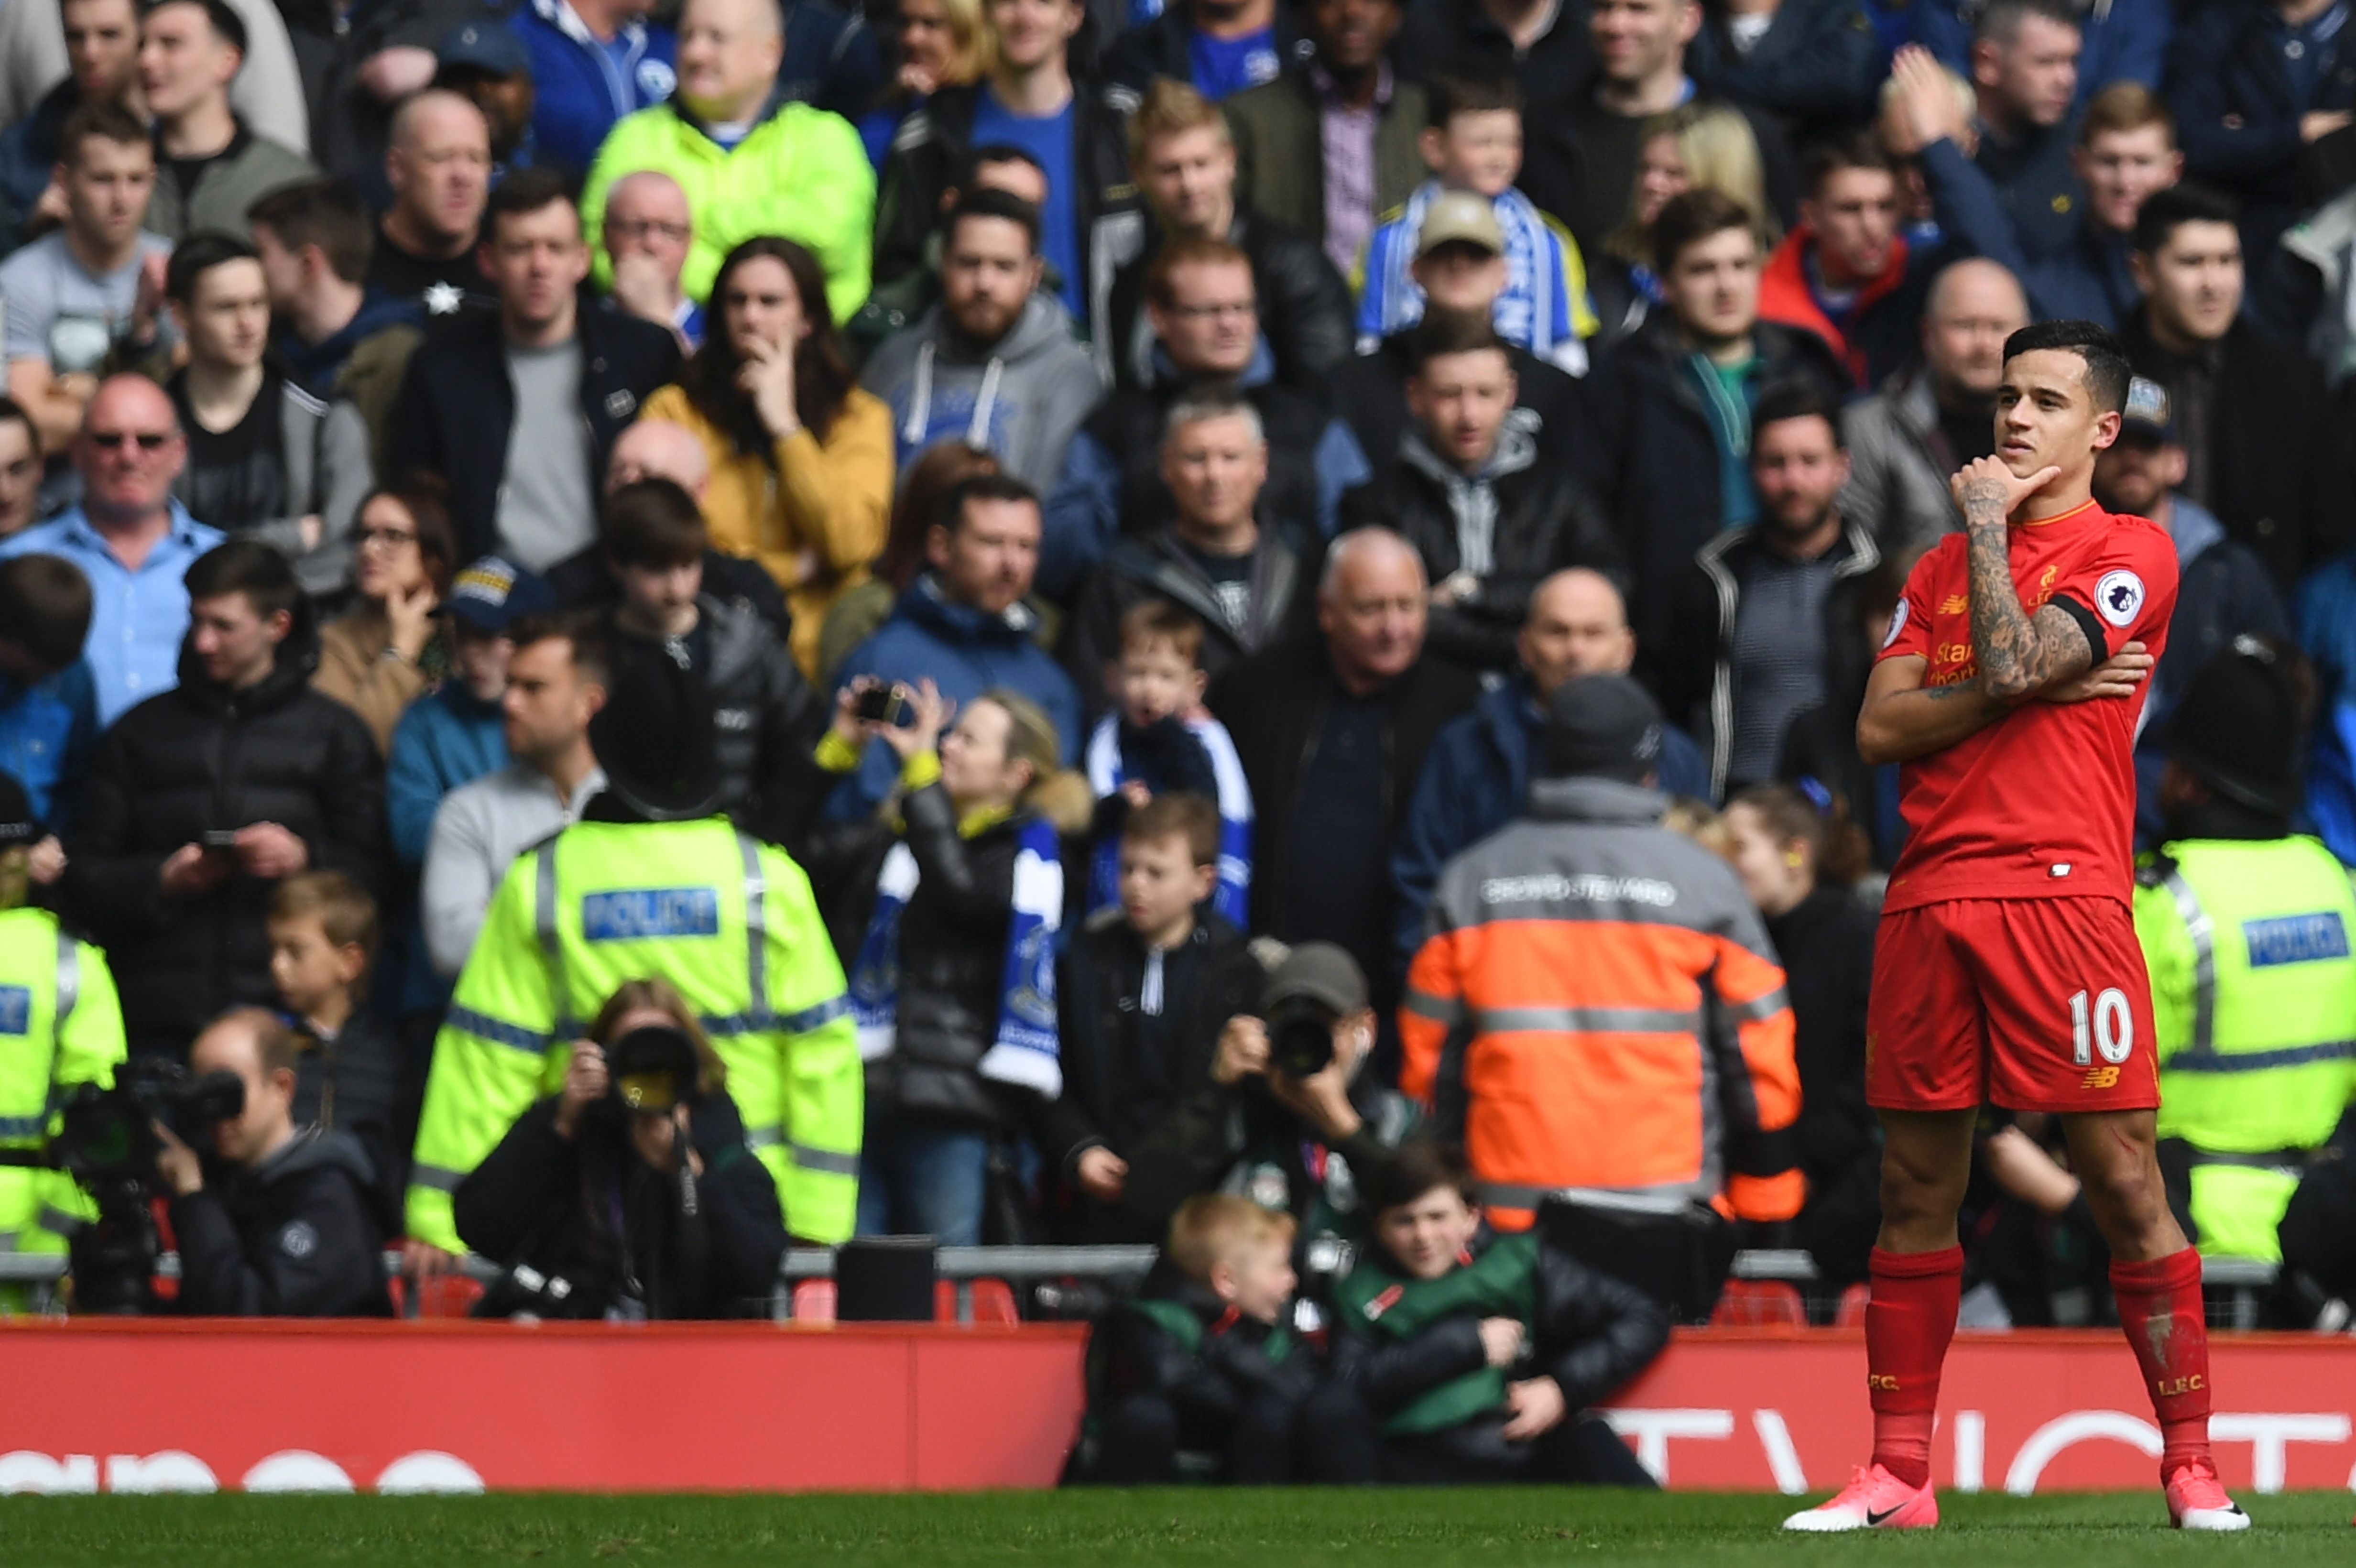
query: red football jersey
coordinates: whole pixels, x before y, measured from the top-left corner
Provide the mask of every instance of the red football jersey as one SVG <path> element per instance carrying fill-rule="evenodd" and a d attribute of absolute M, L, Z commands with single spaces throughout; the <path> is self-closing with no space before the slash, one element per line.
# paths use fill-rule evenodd
<path fill-rule="evenodd" d="M 1954 899 L 2095 896 L 2131 901 L 2136 785 L 2132 750 L 2149 688 L 2128 699 L 2060 704 L 2033 699 L 1957 744 L 1901 766 L 1900 805 L 1910 833 L 1891 876 L 1885 907 L 1897 910 Z M 2057 597 L 2076 605 L 2087 628 L 2102 636 L 2104 659 L 2136 640 L 2155 657 L 2161 655 L 2179 582 L 2174 544 L 2166 532 L 2145 518 L 2109 514 L 2092 500 L 2065 515 L 2009 529 L 2008 552 L 2015 587 L 2029 614 Z M 1913 568 L 1880 657 L 1916 656 L 1927 659 L 1926 688 L 1976 679 L 1966 537 L 1944 538 Z"/>

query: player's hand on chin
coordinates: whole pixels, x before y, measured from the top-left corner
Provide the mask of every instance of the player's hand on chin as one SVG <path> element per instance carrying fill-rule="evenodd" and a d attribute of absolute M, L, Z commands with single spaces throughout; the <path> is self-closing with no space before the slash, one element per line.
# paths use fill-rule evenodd
<path fill-rule="evenodd" d="M 2073 703 L 2103 699 L 2130 698 L 2152 671 L 2156 662 L 2141 641 L 2131 641 L 2111 658 L 2039 693 L 2040 699 L 2057 703 Z"/>
<path fill-rule="evenodd" d="M 1999 453 L 1976 459 L 1965 466 L 1951 478 L 1951 496 L 1970 521 L 1976 508 L 1994 503 L 1999 505 L 1998 518 L 2008 517 L 2026 500 L 2062 475 L 2060 467 L 2048 464 L 2025 478 L 2014 475 Z"/>

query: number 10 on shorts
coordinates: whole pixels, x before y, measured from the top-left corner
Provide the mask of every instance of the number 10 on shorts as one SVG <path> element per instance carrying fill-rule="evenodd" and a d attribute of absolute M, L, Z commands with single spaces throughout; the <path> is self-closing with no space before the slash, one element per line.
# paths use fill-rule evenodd
<path fill-rule="evenodd" d="M 2103 989 L 2089 1007 L 2089 993 L 2082 988 L 2070 997 L 2074 1065 L 2091 1065 L 2094 1051 L 2098 1051 L 2104 1061 L 2116 1066 L 2128 1061 L 2134 1043 L 2134 1022 L 2127 998 L 2122 989 L 2114 987 Z"/>

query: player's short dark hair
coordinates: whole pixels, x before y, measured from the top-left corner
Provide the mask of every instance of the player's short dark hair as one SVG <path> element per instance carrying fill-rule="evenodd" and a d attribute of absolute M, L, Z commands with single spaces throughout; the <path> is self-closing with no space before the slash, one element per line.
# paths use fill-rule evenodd
<path fill-rule="evenodd" d="M 190 603 L 236 593 L 244 596 L 258 616 L 266 619 L 280 613 L 293 613 L 302 600 L 302 590 L 287 557 L 275 547 L 252 539 L 233 539 L 208 551 L 188 567 L 184 581 Z"/>
<path fill-rule="evenodd" d="M 1874 170 L 1895 176 L 1896 166 L 1876 131 L 1860 128 L 1825 136 L 1809 144 L 1803 155 L 1803 188 L 1813 198 L 1831 176 L 1848 169 Z"/>
<path fill-rule="evenodd" d="M 951 492 L 937 525 L 953 537 L 969 521 L 970 506 L 975 502 L 1040 505 L 1038 492 L 1019 478 L 1001 473 L 976 474 L 958 483 Z"/>
<path fill-rule="evenodd" d="M 1192 863 L 1198 868 L 1215 866 L 1220 859 L 1221 822 L 1216 806 L 1204 795 L 1183 790 L 1160 794 L 1130 813 L 1120 832 L 1123 842 L 1153 843 L 1173 837 L 1184 838 Z"/>
<path fill-rule="evenodd" d="M 183 4 L 195 5 L 205 14 L 209 26 L 220 40 L 237 49 L 242 60 L 249 53 L 249 33 L 243 18 L 226 0 L 155 0 L 142 11 L 143 18 L 169 5 Z"/>
<path fill-rule="evenodd" d="M 25 428 L 34 456 L 38 459 L 46 455 L 45 447 L 38 426 L 27 411 L 14 399 L 0 392 L 0 424 L 19 423 Z"/>
<path fill-rule="evenodd" d="M 1821 418 L 1830 430 L 1837 449 L 1846 449 L 1839 403 L 1813 380 L 1786 379 L 1762 389 L 1751 417 L 1755 443 L 1756 434 L 1773 423 L 1809 418 Z"/>
<path fill-rule="evenodd" d="M 1410 372 L 1419 376 L 1432 360 L 1441 357 L 1493 350 L 1505 354 L 1508 347 L 1495 330 L 1490 316 L 1485 312 L 1429 311 L 1424 319 L 1412 330 L 1408 342 L 1408 357 Z"/>
<path fill-rule="evenodd" d="M 1991 0 L 1980 13 L 1973 28 L 1974 42 L 1991 41 L 2008 47 L 2016 39 L 2023 23 L 2033 16 L 2083 34 L 2084 22 L 2078 10 L 2065 0 Z"/>
<path fill-rule="evenodd" d="M 2118 412 L 2124 408 L 2133 368 L 2119 340 L 2106 328 L 2087 320 L 2062 320 L 2032 324 L 2008 336 L 2002 354 L 2006 364 L 2021 354 L 2043 351 L 2062 351 L 2076 354 L 2085 365 L 2085 381 L 2097 412 Z"/>
<path fill-rule="evenodd" d="M 1367 1211 L 1375 1215 L 1415 1202 L 1443 1186 L 1456 1190 L 1469 1204 L 1479 1204 L 1478 1186 L 1468 1166 L 1457 1153 L 1434 1138 L 1415 1136 L 1400 1145 L 1363 1179 Z"/>
<path fill-rule="evenodd" d="M 292 253 L 316 244 L 336 276 L 348 283 L 364 281 L 373 251 L 373 225 L 365 203 L 348 185 L 340 180 L 321 178 L 283 187 L 260 197 L 247 208 L 248 226 L 270 229 L 277 243 Z"/>
<path fill-rule="evenodd" d="M 953 185 L 959 193 L 977 190 L 980 173 L 985 167 L 1012 164 L 1023 164 L 1045 176 L 1044 168 L 1036 156 L 1025 149 L 1009 143 L 994 142 L 974 147 L 958 162 Z"/>
<path fill-rule="evenodd" d="M 1037 255 L 1042 240 L 1042 219 L 1037 207 L 1010 192 L 986 187 L 963 190 L 943 220 L 942 232 L 945 250 L 954 248 L 957 230 L 963 222 L 976 219 L 993 219 L 1013 223 L 1023 230 L 1031 254 Z"/>
<path fill-rule="evenodd" d="M 602 621 L 592 611 L 573 610 L 519 615 L 510 625 L 507 634 L 517 652 L 543 642 L 561 641 L 568 645 L 571 663 L 584 680 L 604 688 L 610 684 L 613 657 L 611 640 Z"/>
<path fill-rule="evenodd" d="M 1507 71 L 1462 68 L 1437 72 L 1427 81 L 1427 128 L 1444 131 L 1457 115 L 1487 112 L 1511 112 L 1520 115 L 1524 111 L 1525 101 L 1515 78 Z"/>
<path fill-rule="evenodd" d="M 2178 229 L 2189 223 L 2202 222 L 2235 226 L 2238 214 L 2232 198 L 2210 187 L 2193 183 L 2181 183 L 2152 194 L 2137 210 L 2131 242 L 2136 252 L 2147 256 L 2154 255 L 2169 242 Z"/>
<path fill-rule="evenodd" d="M 166 298 L 185 305 L 191 304 L 198 281 L 204 273 L 219 266 L 256 258 L 254 247 L 238 236 L 218 231 L 202 231 L 187 237 L 173 251 L 167 263 L 165 283 Z"/>
<path fill-rule="evenodd" d="M 701 560 L 710 541 L 707 523 L 692 497 L 676 482 L 664 478 L 647 478 L 620 486 L 606 497 L 601 509 L 600 543 L 606 560 L 618 567 L 657 571 L 685 566 Z"/>
<path fill-rule="evenodd" d="M 564 176 L 550 168 L 535 167 L 509 172 L 490 191 L 481 220 L 480 238 L 486 244 L 497 242 L 500 222 L 507 217 L 537 213 L 560 201 L 578 208 L 573 184 Z"/>
<path fill-rule="evenodd" d="M 58 137 L 59 161 L 69 166 L 79 166 L 85 143 L 94 137 L 119 144 L 153 147 L 149 129 L 120 104 L 86 101 L 69 112 Z"/>
<path fill-rule="evenodd" d="M 93 612 L 93 594 L 86 575 L 70 560 L 57 556 L 31 552 L 0 562 L 0 637 L 17 645 L 45 671 L 63 670 L 81 656 Z"/>
<path fill-rule="evenodd" d="M 1653 260 L 1656 272 L 1665 277 L 1673 270 L 1678 258 L 1687 248 L 1725 231 L 1739 229 L 1758 235 L 1752 211 L 1733 197 L 1710 187 L 1697 187 L 1676 197 L 1664 206 L 1653 224 Z"/>

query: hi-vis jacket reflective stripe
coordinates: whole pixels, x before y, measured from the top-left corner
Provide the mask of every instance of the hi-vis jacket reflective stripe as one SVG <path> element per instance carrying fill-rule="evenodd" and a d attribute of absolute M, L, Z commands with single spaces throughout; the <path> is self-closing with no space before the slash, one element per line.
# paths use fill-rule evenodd
<path fill-rule="evenodd" d="M 42 910 L 22 908 L 0 912 L 0 1147 L 37 1148 L 55 1128 L 58 1110 L 71 1086 L 82 1083 L 110 1083 L 125 1053 L 125 1039 L 114 982 L 102 953 L 61 932 L 54 917 Z M 0 1167 L 0 1252 L 63 1253 L 68 1233 L 94 1211 L 71 1179 L 60 1172 Z"/>
<path fill-rule="evenodd" d="M 2279 1260 L 2278 1228 L 2309 1150 L 2328 1141 L 2356 1093 L 2356 901 L 2345 867 L 2316 838 L 2297 837 L 2268 840 L 2179 840 L 2164 846 L 2159 859 L 2139 870 L 2134 913 L 2151 978 L 2161 1093 L 2158 1131 L 2192 1146 L 2191 1212 L 2203 1254 Z"/>
<path fill-rule="evenodd" d="M 1780 967 L 1756 913 L 1725 861 L 1658 825 L 1664 797 L 1639 787 L 1584 777 L 1533 784 L 1530 815 L 1460 856 L 1443 871 L 1402 1009 L 1403 1090 L 1438 1109 L 1441 1127 L 1460 1130 L 1494 1222 L 1508 1229 L 1527 1225 L 1539 1200 L 1551 1192 L 1676 1207 L 1715 1201 L 1742 1219 L 1782 1219 L 1796 1213 L 1804 1191 L 1790 1133 L 1800 1102 L 1792 1016 Z"/>
<path fill-rule="evenodd" d="M 405 1208 L 411 1236 L 457 1252 L 450 1195 L 536 1099 L 561 1088 L 572 1044 L 624 980 L 660 976 L 678 987 L 712 1039 L 753 1147 L 774 1173 L 789 1232 L 815 1242 L 840 1242 L 851 1232 L 863 1112 L 863 1080 L 841 969 L 801 869 L 787 855 L 715 818 L 677 824 L 578 823 L 519 858 L 496 894 L 435 1043 Z"/>

